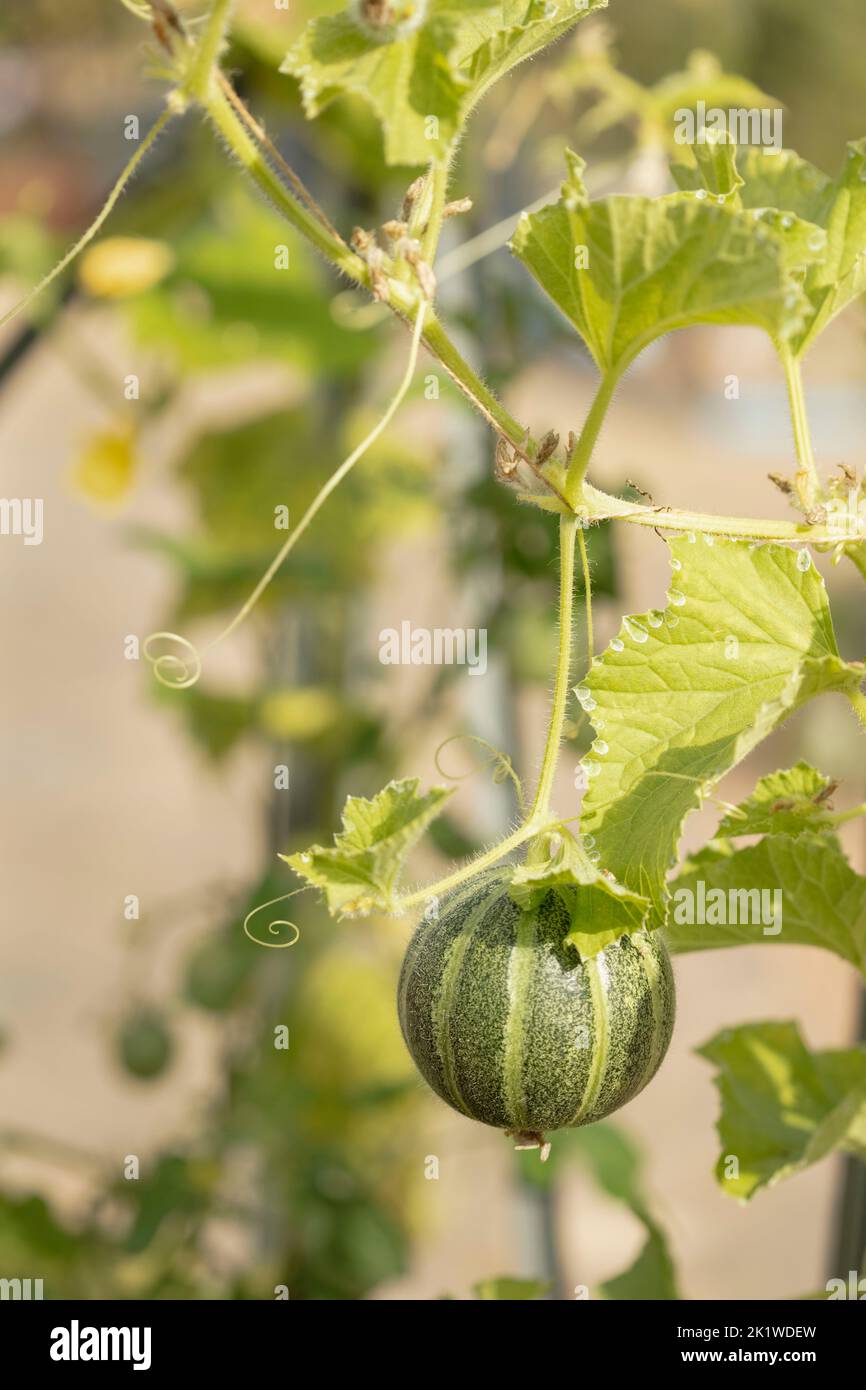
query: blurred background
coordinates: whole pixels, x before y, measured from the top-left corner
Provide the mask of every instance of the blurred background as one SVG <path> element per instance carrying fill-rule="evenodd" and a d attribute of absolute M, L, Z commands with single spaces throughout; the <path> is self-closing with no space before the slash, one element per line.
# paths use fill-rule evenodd
<path fill-rule="evenodd" d="M 859 1030 L 857 977 L 837 958 L 804 948 L 746 949 L 677 959 L 680 1020 L 662 1073 L 615 1121 L 557 1139 L 547 1167 L 433 1100 L 413 1071 L 399 1035 L 393 995 L 411 922 L 332 922 L 308 894 L 290 903 L 301 938 L 292 950 L 262 950 L 241 929 L 250 909 L 297 886 L 276 855 L 331 836 L 347 793 L 371 795 L 394 774 L 439 782 L 435 750 L 453 734 L 473 734 L 505 749 L 526 778 L 538 767 L 546 720 L 554 625 L 555 527 L 493 480 L 491 438 L 440 371 L 438 397 L 423 388 L 436 364 L 424 361 L 411 400 L 306 535 L 249 622 L 209 657 L 200 684 L 182 692 L 160 688 L 128 639 L 168 628 L 204 645 L 238 609 L 279 547 L 273 508 L 286 505 L 294 519 L 392 394 L 405 360 L 406 335 L 328 273 L 256 195 L 195 114 L 170 126 L 115 211 L 104 235 L 142 239 L 126 256 L 89 256 L 0 336 L 0 444 L 4 496 L 44 498 L 44 544 L 1 540 L 3 969 L 0 973 L 0 1276 L 44 1278 L 46 1297 L 271 1298 L 279 1286 L 293 1299 L 493 1297 L 504 1275 L 513 1295 L 721 1298 L 797 1297 L 824 1286 L 838 1235 L 841 1163 L 829 1161 L 739 1208 L 714 1184 L 716 1092 L 695 1047 L 725 1024 L 796 1017 L 813 1048 L 850 1045 Z M 583 349 L 498 239 L 461 251 L 467 241 L 557 187 L 566 142 L 589 158 L 592 190 L 664 191 L 670 89 L 649 90 L 673 73 L 691 94 L 760 90 L 784 108 L 784 141 L 833 173 L 849 139 L 866 133 L 861 66 L 864 20 L 859 0 L 612 1 L 608 12 L 494 89 L 462 147 L 452 196 L 472 196 L 473 211 L 449 223 L 440 270 L 442 313 L 467 355 L 535 431 L 579 426 L 595 383 Z M 161 106 L 148 30 L 115 0 L 29 0 L 0 16 L 0 310 L 36 281 L 91 221 L 131 151 L 129 117 L 145 131 Z M 661 504 L 779 516 L 786 506 L 765 475 L 794 469 L 783 379 L 768 342 L 752 330 L 689 330 L 647 352 L 620 391 L 597 452 L 595 480 L 621 493 L 633 482 Z M 341 103 L 310 125 L 278 63 L 308 17 L 340 6 L 240 0 L 228 66 L 239 89 L 344 233 L 394 217 L 415 169 L 384 169 L 378 131 L 363 103 Z M 831 328 L 807 364 L 807 392 L 820 467 L 863 466 L 865 323 L 856 309 Z M 516 809 L 477 743 L 451 742 L 439 759 L 459 789 L 412 866 L 420 883 L 503 832 Z M 807 757 L 841 782 L 839 810 L 866 798 L 866 777 L 854 719 L 833 696 L 803 711 L 721 787 L 736 802 L 763 772 Z M 667 551 L 651 531 L 606 526 L 591 533 L 600 645 L 628 612 L 661 602 Z M 483 680 L 450 668 L 381 667 L 378 632 L 402 623 L 488 628 L 490 662 Z M 855 572 L 825 566 L 843 655 L 863 658 L 863 600 Z M 574 816 L 584 730 L 571 725 L 555 805 Z M 687 824 L 687 847 L 706 839 L 718 813 L 709 807 Z M 865 867 L 861 829 L 845 840 L 855 866 Z M 286 242 L 291 266 L 275 268 L 274 246 Z"/>

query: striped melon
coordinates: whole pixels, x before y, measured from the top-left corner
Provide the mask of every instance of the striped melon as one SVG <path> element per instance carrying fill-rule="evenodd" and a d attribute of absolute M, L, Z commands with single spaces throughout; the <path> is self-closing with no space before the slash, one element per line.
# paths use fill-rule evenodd
<path fill-rule="evenodd" d="M 539 1143 L 545 1131 L 591 1123 L 611 1113 L 639 1093 L 657 1071 L 670 1042 L 675 1010 L 674 982 L 667 951 L 656 933 L 642 932 L 622 938 L 591 959 L 582 960 L 573 947 L 563 943 L 570 922 L 564 903 L 551 892 L 538 907 L 524 912 L 514 903 L 502 874 L 475 879 L 445 902 L 437 920 L 423 920 L 408 946 L 399 983 L 398 1009 L 405 1042 L 421 1074 L 434 1091 L 460 1113 Z"/>

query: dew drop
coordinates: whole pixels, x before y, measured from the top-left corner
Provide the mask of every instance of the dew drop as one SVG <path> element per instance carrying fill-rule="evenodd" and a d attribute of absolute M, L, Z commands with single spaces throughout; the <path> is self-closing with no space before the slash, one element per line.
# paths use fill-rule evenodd
<path fill-rule="evenodd" d="M 696 544 L 697 540 L 696 534 L 690 530 L 687 534 L 687 539 L 688 543 L 692 544 Z"/>
<path fill-rule="evenodd" d="M 617 652 L 620 652 L 624 650 L 624 643 L 618 638 L 613 638 L 610 642 L 611 649 Z"/>
<path fill-rule="evenodd" d="M 678 558 L 673 557 L 670 562 L 671 569 L 674 571 L 680 571 L 682 568 L 682 562 Z"/>
<path fill-rule="evenodd" d="M 712 535 L 704 533 L 703 538 L 706 545 L 712 547 L 715 543 L 715 537 Z"/>
<path fill-rule="evenodd" d="M 301 853 L 300 858 L 301 862 L 305 863 L 309 863 L 311 860 L 311 856 L 307 853 Z"/>
<path fill-rule="evenodd" d="M 581 764 L 588 777 L 591 779 L 599 774 L 601 770 L 601 765 L 588 759 L 584 759 Z"/>
<path fill-rule="evenodd" d="M 625 629 L 629 636 L 637 643 L 642 643 L 648 641 L 648 634 L 645 628 L 633 619 L 627 618 L 623 618 L 623 624 Z"/>
<path fill-rule="evenodd" d="M 806 572 L 811 568 L 811 559 L 810 552 L 806 549 L 802 549 L 798 551 L 796 564 L 799 571 Z"/>
<path fill-rule="evenodd" d="M 695 197 L 700 200 L 705 200 L 707 197 L 707 191 L 704 189 L 698 189 L 695 193 Z"/>
<path fill-rule="evenodd" d="M 662 624 L 662 617 L 657 613 L 653 611 L 647 615 L 647 620 L 650 627 L 655 628 L 659 628 Z"/>
<path fill-rule="evenodd" d="M 667 596 L 671 604 L 677 607 L 680 607 L 684 605 L 686 601 L 685 595 L 680 591 L 674 588 L 668 590 Z"/>
<path fill-rule="evenodd" d="M 723 194 L 717 194 L 716 197 L 716 202 L 719 204 L 725 204 L 727 195 Z"/>
<path fill-rule="evenodd" d="M 592 749 L 601 756 L 605 755 L 609 750 L 608 744 L 602 739 L 598 739 L 593 740 Z"/>
<path fill-rule="evenodd" d="M 793 224 L 793 218 L 789 215 L 786 214 L 780 218 L 782 227 L 786 228 L 790 228 Z"/>
<path fill-rule="evenodd" d="M 582 836 L 582 842 L 585 849 L 590 850 L 596 845 L 595 837 L 590 834 Z"/>
<path fill-rule="evenodd" d="M 679 618 L 676 614 L 668 613 L 664 617 L 669 628 L 675 628 L 679 623 Z"/>
<path fill-rule="evenodd" d="M 601 859 L 601 854 L 597 851 L 593 851 L 589 856 L 590 861 L 594 864 L 598 864 Z"/>
<path fill-rule="evenodd" d="M 809 249 L 815 251 L 821 250 L 825 243 L 825 235 L 816 233 L 809 236 L 807 244 Z"/>

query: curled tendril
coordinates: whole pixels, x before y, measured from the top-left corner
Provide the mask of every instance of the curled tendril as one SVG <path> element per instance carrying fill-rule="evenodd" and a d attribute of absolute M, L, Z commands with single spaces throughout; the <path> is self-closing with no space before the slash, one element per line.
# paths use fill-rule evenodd
<path fill-rule="evenodd" d="M 495 765 L 493 776 L 493 784 L 500 785 L 510 778 L 514 786 L 521 811 L 526 809 L 525 798 L 522 784 L 508 755 L 494 746 L 482 737 L 471 734 L 457 734 L 443 740 L 437 748 L 434 757 L 434 764 L 440 775 L 451 781 L 461 781 L 473 776 L 474 772 L 459 774 L 450 774 L 441 765 L 440 754 L 447 745 L 457 740 L 467 740 L 479 744 L 490 752 L 490 756 L 481 766 Z"/>
<path fill-rule="evenodd" d="M 243 929 L 248 938 L 256 944 L 263 947 L 280 949 L 290 947 L 296 944 L 300 937 L 300 930 L 295 924 L 285 919 L 277 919 L 268 924 L 267 931 L 273 935 L 277 935 L 280 928 L 288 928 L 295 934 L 290 940 L 272 941 L 262 940 L 253 934 L 249 927 L 250 920 L 260 912 L 306 890 L 302 888 L 280 896 L 258 906 L 249 912 L 244 920 Z"/>
<path fill-rule="evenodd" d="M 276 575 L 285 560 L 327 499 L 357 462 L 385 430 L 408 392 L 416 368 L 427 305 L 422 299 L 418 305 L 413 331 L 410 351 L 402 379 L 393 397 L 376 424 L 322 486 L 242 606 L 228 624 L 203 650 L 207 654 L 234 633 L 252 611 Z M 143 645 L 143 652 L 159 682 L 170 689 L 183 689 L 194 685 L 202 673 L 202 658 L 191 641 L 173 632 L 158 632 L 148 636 Z M 153 654 L 152 645 L 161 640 L 178 645 L 189 655 L 185 658 L 173 652 Z"/>
<path fill-rule="evenodd" d="M 181 689 L 188 688 L 196 684 L 200 677 L 202 669 L 202 662 L 197 648 L 187 639 L 173 632 L 161 631 L 149 635 L 143 643 L 142 652 L 145 658 L 151 666 L 154 676 L 160 684 L 172 689 Z M 186 655 L 180 655 L 172 651 L 155 653 L 152 646 L 159 642 L 173 643 L 181 648 Z"/>

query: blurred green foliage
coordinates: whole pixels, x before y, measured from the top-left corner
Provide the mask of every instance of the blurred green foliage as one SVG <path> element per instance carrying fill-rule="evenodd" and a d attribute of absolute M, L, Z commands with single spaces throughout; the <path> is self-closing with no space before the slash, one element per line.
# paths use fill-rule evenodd
<path fill-rule="evenodd" d="M 375 791 L 417 744 L 418 724 L 397 720 L 376 696 L 376 662 L 359 673 L 348 660 L 356 615 L 369 599 L 384 547 L 434 530 L 446 543 L 455 582 L 466 587 L 505 669 L 503 725 L 513 727 L 520 691 L 548 680 L 553 633 L 554 525 L 491 478 L 491 444 L 466 428 L 465 405 L 445 381 L 446 416 L 417 394 L 293 554 L 252 620 L 260 656 L 241 690 L 202 685 L 182 694 L 155 688 L 154 695 L 217 764 L 242 743 L 291 759 L 293 790 L 288 817 L 275 803 L 262 808 L 262 871 L 183 952 L 164 997 L 122 1003 L 113 1057 L 134 1079 L 160 1085 L 193 1017 L 209 1029 L 214 1078 L 207 1105 L 175 1142 L 156 1145 L 132 1181 L 98 1158 L 76 1212 L 16 1191 L 0 1196 L 0 1271 L 42 1276 L 48 1297 L 273 1298 L 282 1285 L 293 1299 L 358 1299 L 407 1269 L 417 1229 L 417 1145 L 423 1100 L 398 1033 L 393 997 L 397 968 L 393 932 L 338 930 L 302 895 L 285 908 L 302 935 L 290 951 L 263 951 L 242 932 L 246 913 L 296 886 L 273 854 L 329 832 L 345 790 Z M 187 120 L 164 138 L 117 210 L 111 231 L 158 238 L 176 253 L 165 279 L 112 309 L 152 363 L 140 402 L 148 425 L 184 406 L 190 385 L 217 372 L 266 367 L 285 373 L 287 404 L 229 418 L 198 433 L 175 463 L 175 480 L 191 519 L 182 531 L 132 528 L 131 539 L 162 556 L 175 584 L 161 626 L 232 617 L 281 544 L 273 509 L 287 505 L 294 523 L 331 470 L 369 426 L 393 379 L 393 335 L 334 311 L 335 284 L 227 162 L 210 132 Z M 832 23 L 811 0 L 615 0 L 605 19 L 622 70 L 648 86 L 710 44 L 724 64 L 790 104 L 784 138 L 833 168 L 844 139 L 861 121 L 861 0 L 834 0 Z M 403 190 L 400 173 L 384 169 L 379 131 L 363 103 L 338 102 L 312 127 L 300 117 L 297 85 L 274 69 L 307 17 L 340 6 L 300 0 L 287 16 L 240 3 L 229 60 L 235 81 L 343 229 L 395 215 Z M 606 1125 L 558 1136 L 549 1165 L 521 1155 L 521 1182 L 554 1185 L 571 1161 L 584 1163 L 605 1193 L 628 1206 L 646 1234 L 637 1263 L 599 1290 L 609 1298 L 676 1298 L 671 1257 L 644 1192 L 639 1155 L 620 1132 Z M 498 385 L 539 345 L 559 352 L 566 335 L 501 252 L 478 271 L 477 292 L 449 285 L 449 315 L 462 329 L 481 368 Z M 143 33 L 118 2 L 36 0 L 2 9 L 0 33 L 37 86 L 45 79 L 43 52 L 64 51 L 71 71 L 81 42 L 107 69 L 136 70 Z M 543 65 L 533 64 L 512 76 L 471 130 L 460 156 L 459 184 L 477 205 L 459 227 L 464 238 L 543 191 L 545 173 L 531 146 L 554 132 L 560 146 L 585 106 L 544 105 L 506 178 L 484 172 L 485 143 Z M 0 221 L 0 271 L 25 284 L 39 277 L 69 230 L 14 206 Z M 116 134 L 128 93 L 92 82 L 91 105 L 72 131 L 92 153 L 94 196 L 118 162 Z M 56 115 L 39 98 L 9 116 L 8 130 L 49 154 Z M 589 536 L 596 595 L 615 595 L 616 573 L 608 532 L 596 527 Z M 477 849 L 472 831 L 445 815 L 431 837 L 446 859 Z M 542 1283 L 491 1279 L 475 1287 L 477 1298 L 543 1297 Z M 418 714 L 433 729 L 456 679 L 447 669 L 432 683 Z M 626 128 L 600 131 L 599 155 L 632 147 Z M 61 295 L 37 310 L 36 323 L 50 330 Z M 442 476 L 445 448 L 459 457 L 457 472 Z M 278 1026 L 290 1028 L 288 1052 L 273 1046 Z M 145 436 L 136 467 L 153 466 Z M 278 269 L 277 247 L 289 247 L 289 270 Z M 85 297 L 72 276 L 60 290 Z"/>

